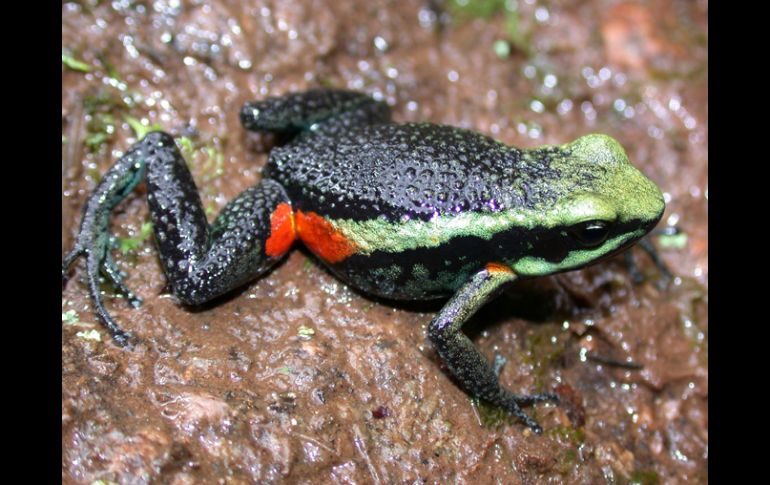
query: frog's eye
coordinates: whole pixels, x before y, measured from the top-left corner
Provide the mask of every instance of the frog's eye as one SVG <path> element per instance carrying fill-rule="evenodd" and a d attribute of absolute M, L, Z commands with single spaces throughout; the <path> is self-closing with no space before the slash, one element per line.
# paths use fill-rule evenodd
<path fill-rule="evenodd" d="M 607 238 L 609 231 L 609 224 L 605 221 L 597 220 L 593 220 L 578 224 L 572 227 L 570 231 L 573 237 L 584 247 L 591 248 L 595 247 L 603 243 Z"/>

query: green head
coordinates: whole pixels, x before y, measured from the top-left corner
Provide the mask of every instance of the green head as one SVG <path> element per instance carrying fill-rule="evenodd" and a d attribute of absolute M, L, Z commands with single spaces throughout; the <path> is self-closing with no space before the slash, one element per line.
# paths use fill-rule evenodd
<path fill-rule="evenodd" d="M 548 180 L 549 187 L 557 194 L 554 202 L 537 209 L 539 213 L 534 219 L 536 226 L 531 228 L 537 234 L 525 256 L 508 263 L 521 276 L 540 276 L 579 268 L 593 263 L 627 248 L 650 231 L 662 217 L 665 205 L 661 192 L 655 184 L 631 165 L 625 152 L 618 142 L 606 135 L 591 134 L 582 137 L 571 143 L 560 146 L 551 160 L 551 166 L 560 175 L 558 180 Z"/>

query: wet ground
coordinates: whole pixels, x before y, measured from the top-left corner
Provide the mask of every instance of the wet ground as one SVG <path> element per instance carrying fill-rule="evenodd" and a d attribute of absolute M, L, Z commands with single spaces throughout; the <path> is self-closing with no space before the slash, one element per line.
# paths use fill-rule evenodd
<path fill-rule="evenodd" d="M 683 234 L 652 238 L 677 278 L 661 290 L 660 274 L 641 250 L 633 253 L 647 281 L 633 285 L 621 256 L 585 270 L 518 285 L 480 311 L 465 330 L 489 358 L 498 353 L 509 360 L 500 377 L 505 386 L 525 392 L 555 389 L 565 403 L 529 408 L 546 430 L 540 437 L 495 410 L 472 402 L 448 377 L 424 333 L 439 304 L 399 305 L 365 298 L 331 276 L 305 251 L 297 250 L 267 276 L 201 310 L 184 308 L 168 293 L 150 233 L 143 187 L 116 209 L 112 224 L 120 246 L 113 253 L 145 305 L 133 310 L 105 284 L 106 303 L 114 316 L 143 341 L 132 351 L 116 347 L 95 319 L 79 262 L 62 294 L 62 476 L 64 483 L 472 483 L 706 483 L 708 479 L 708 200 L 707 5 L 705 1 L 431 1 L 177 2 L 65 2 L 62 7 L 62 254 L 71 247 L 84 199 L 113 161 L 136 139 L 136 124 L 157 125 L 179 137 L 211 218 L 231 198 L 257 181 L 273 139 L 246 134 L 238 122 L 239 107 L 246 101 L 321 85 L 362 90 L 391 103 L 396 121 L 432 121 L 477 129 L 506 143 L 524 147 L 563 143 L 591 131 L 617 137 L 634 163 L 663 189 L 668 206 L 660 227 L 677 225 Z"/>

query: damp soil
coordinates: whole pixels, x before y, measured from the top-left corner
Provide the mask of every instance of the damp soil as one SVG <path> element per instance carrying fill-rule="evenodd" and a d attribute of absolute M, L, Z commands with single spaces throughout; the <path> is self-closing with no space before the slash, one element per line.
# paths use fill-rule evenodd
<path fill-rule="evenodd" d="M 397 121 L 430 121 L 473 128 L 509 144 L 525 147 L 563 143 L 590 132 L 604 132 L 620 140 L 634 163 L 663 189 L 668 205 L 660 227 L 677 226 L 681 234 L 651 239 L 677 278 L 666 285 L 643 251 L 632 252 L 646 281 L 635 285 L 621 256 L 580 271 L 519 284 L 482 309 L 465 329 L 490 360 L 496 353 L 508 359 L 500 378 L 505 386 L 524 393 L 554 390 L 563 398 L 561 405 L 542 404 L 527 409 L 546 429 L 540 437 L 497 410 L 474 402 L 450 380 L 424 332 L 440 304 L 396 304 L 360 295 L 325 271 L 307 251 L 297 250 L 266 276 L 203 308 L 183 308 L 168 291 L 149 229 L 143 185 L 114 211 L 115 258 L 144 305 L 134 310 L 106 284 L 102 287 L 110 313 L 142 341 L 131 350 L 116 347 L 96 319 L 83 280 L 83 262 L 76 263 L 62 292 L 62 480 L 66 483 L 612 483 L 671 484 L 708 482 L 708 200 L 707 5 L 705 1 L 402 1 L 344 0 L 195 2 L 119 0 L 62 3 L 62 255 L 72 246 L 84 200 L 111 163 L 137 139 L 132 124 L 158 125 L 180 139 L 210 218 L 238 193 L 257 182 L 274 138 L 244 133 L 238 121 L 239 107 L 247 101 L 312 87 L 333 86 L 364 91 L 391 104 Z"/>

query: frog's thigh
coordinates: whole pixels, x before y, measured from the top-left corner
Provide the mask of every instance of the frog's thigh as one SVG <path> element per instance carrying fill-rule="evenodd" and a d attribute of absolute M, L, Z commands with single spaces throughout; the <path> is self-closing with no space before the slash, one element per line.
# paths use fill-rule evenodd
<path fill-rule="evenodd" d="M 228 203 L 213 223 L 210 230 L 210 242 L 208 246 L 197 248 L 198 258 L 179 257 L 179 248 L 185 244 L 184 230 L 172 235 L 169 230 L 161 231 L 163 241 L 159 241 L 164 268 L 176 296 L 184 303 L 195 305 L 203 303 L 240 286 L 257 277 L 276 264 L 291 247 L 295 239 L 293 212 L 288 198 L 282 186 L 271 179 L 263 179 L 259 184 L 246 190 Z"/>
<path fill-rule="evenodd" d="M 155 236 L 164 270 L 175 295 L 186 304 L 200 304 L 237 287 L 256 277 L 278 262 L 293 242 L 293 217 L 288 197 L 281 185 L 272 180 L 264 179 L 257 185 L 246 190 L 226 205 L 210 228 L 198 192 L 186 163 L 170 136 L 161 134 L 150 134 L 143 145 L 141 155 L 147 166 L 147 195 Z"/>
<path fill-rule="evenodd" d="M 551 394 L 521 396 L 501 387 L 495 369 L 467 337 L 461 332 L 461 327 L 478 309 L 495 296 L 509 283 L 517 278 L 516 274 L 507 267 L 496 264 L 488 264 L 485 268 L 473 276 L 447 303 L 429 325 L 428 335 L 451 374 L 465 390 L 471 394 L 508 410 L 536 432 L 541 433 L 541 427 L 519 408 L 519 404 L 529 404 L 539 401 L 557 399 Z"/>

